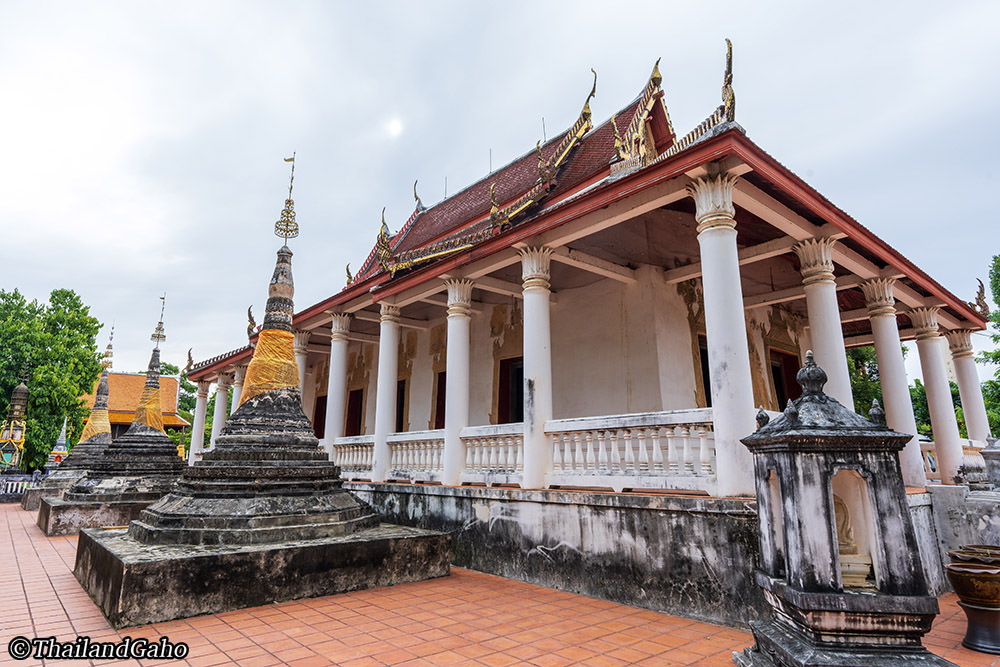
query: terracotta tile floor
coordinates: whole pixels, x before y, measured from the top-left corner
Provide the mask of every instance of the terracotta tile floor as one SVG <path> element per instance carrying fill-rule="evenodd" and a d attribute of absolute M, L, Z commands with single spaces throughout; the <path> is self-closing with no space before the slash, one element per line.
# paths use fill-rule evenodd
<path fill-rule="evenodd" d="M 630 607 L 457 568 L 447 578 L 316 599 L 289 602 L 119 631 L 112 630 L 72 574 L 77 537 L 45 538 L 34 524 L 35 513 L 24 512 L 15 504 L 0 504 L 0 631 L 0 661 L 4 664 L 38 664 L 34 661 L 13 662 L 6 651 L 6 643 L 13 636 L 57 636 L 60 641 L 72 641 L 79 635 L 88 635 L 94 640 L 115 641 L 124 636 L 155 638 L 163 636 L 190 644 L 189 665 L 342 665 L 538 665 L 732 665 L 730 653 L 753 643 L 749 632 Z M 942 613 L 925 642 L 930 649 L 960 665 L 1000 665 L 999 658 L 961 648 L 965 619 L 952 594 L 941 599 Z"/>

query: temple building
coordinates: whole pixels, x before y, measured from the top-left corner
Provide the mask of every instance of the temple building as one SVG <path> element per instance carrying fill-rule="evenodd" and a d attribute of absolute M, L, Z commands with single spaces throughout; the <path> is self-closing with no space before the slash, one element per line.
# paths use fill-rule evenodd
<path fill-rule="evenodd" d="M 430 208 L 415 193 L 415 209 L 395 234 L 384 220 L 368 257 L 338 292 L 294 314 L 295 341 L 304 405 L 318 436 L 347 479 L 542 488 L 679 489 L 727 497 L 754 493 L 750 454 L 738 441 L 753 431 L 756 407 L 777 411 L 800 393 L 793 379 L 808 348 L 829 375 L 828 393 L 846 406 L 854 406 L 845 349 L 875 345 L 889 428 L 914 435 L 916 430 L 899 341 L 916 340 L 936 439 L 923 450 L 915 438 L 899 454 L 907 486 L 956 482 L 989 435 L 969 334 L 986 326 L 985 312 L 952 293 L 750 140 L 736 120 L 730 48 L 719 107 L 694 129 L 680 135 L 672 125 L 657 65 L 636 98 L 599 125 L 590 116 L 597 79 L 572 127 Z M 223 426 L 228 392 L 240 393 L 251 345 L 197 364 L 188 376 L 199 385 L 191 460 L 212 443 L 199 441 L 211 384 L 217 388 L 214 440 Z M 960 439 L 942 351 L 951 349 L 971 439 Z"/>
<path fill-rule="evenodd" d="M 112 431 L 112 438 L 116 439 L 125 433 L 131 425 L 145 387 L 146 373 L 109 372 L 107 378 L 109 390 L 108 416 Z M 190 423 L 178 414 L 179 378 L 171 376 L 159 376 L 163 427 L 165 432 L 177 431 L 189 427 Z M 82 397 L 89 409 L 94 408 L 98 380 L 95 384 L 94 392 Z"/>

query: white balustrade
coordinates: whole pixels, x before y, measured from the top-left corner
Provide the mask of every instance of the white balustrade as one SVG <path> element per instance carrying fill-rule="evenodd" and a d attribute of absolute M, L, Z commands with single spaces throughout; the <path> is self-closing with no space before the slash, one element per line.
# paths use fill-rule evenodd
<path fill-rule="evenodd" d="M 511 423 L 509 424 L 466 427 L 461 431 L 461 439 L 465 449 L 465 462 L 464 471 L 460 478 L 462 482 L 473 483 L 483 483 L 489 486 L 496 484 L 519 484 L 523 470 L 524 457 L 523 444 L 523 423 Z"/>
<path fill-rule="evenodd" d="M 545 478 L 548 486 L 610 487 L 617 491 L 629 488 L 689 489 L 712 492 L 715 486 L 716 464 L 711 408 L 554 420 L 545 423 L 552 448 L 553 471 Z"/>
<path fill-rule="evenodd" d="M 444 430 L 436 430 L 398 433 L 390 434 L 387 438 L 391 454 L 388 477 L 393 480 L 418 481 L 439 481 L 443 470 Z"/>
<path fill-rule="evenodd" d="M 925 476 L 929 482 L 941 484 L 941 472 L 937 464 L 935 444 L 933 441 L 920 441 L 920 449 L 924 464 Z"/>
<path fill-rule="evenodd" d="M 334 439 L 333 443 L 334 461 L 341 469 L 341 476 L 345 479 L 367 479 L 371 477 L 374 459 L 374 435 L 361 435 Z"/>

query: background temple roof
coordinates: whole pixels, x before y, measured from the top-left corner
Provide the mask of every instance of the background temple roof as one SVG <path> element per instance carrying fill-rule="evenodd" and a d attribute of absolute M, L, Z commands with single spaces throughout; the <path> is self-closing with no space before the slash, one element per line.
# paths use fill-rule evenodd
<path fill-rule="evenodd" d="M 109 419 L 112 424 L 131 424 L 146 381 L 146 374 L 110 372 L 108 376 L 109 392 Z M 179 387 L 178 378 L 169 376 L 160 376 L 161 405 L 164 426 L 177 427 L 190 426 L 189 422 L 178 416 L 177 410 Z M 96 395 L 92 393 L 81 397 L 89 409 L 93 408 Z M 94 382 L 95 393 L 98 382 Z"/>

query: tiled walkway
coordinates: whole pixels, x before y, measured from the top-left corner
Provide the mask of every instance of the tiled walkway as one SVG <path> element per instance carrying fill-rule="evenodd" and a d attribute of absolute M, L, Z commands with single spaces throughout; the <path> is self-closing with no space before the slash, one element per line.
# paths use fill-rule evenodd
<path fill-rule="evenodd" d="M 119 637 L 167 637 L 190 644 L 189 665 L 418 665 L 657 665 L 732 665 L 730 653 L 753 643 L 748 632 L 633 608 L 453 567 L 451 577 L 361 592 L 271 605 L 114 632 L 73 576 L 76 537 L 45 538 L 34 525 L 34 513 L 21 511 L 18 505 L 0 505 L 0 663 L 27 665 L 37 661 L 12 662 L 5 645 L 13 636 L 41 637 L 55 635 L 62 641 L 72 641 L 79 635 L 89 635 L 95 641 L 117 641 Z M 963 649 L 959 644 L 964 632 L 964 618 L 952 595 L 942 599 L 942 612 L 926 642 L 927 647 L 961 665 L 1000 665 L 1000 658 Z"/>

